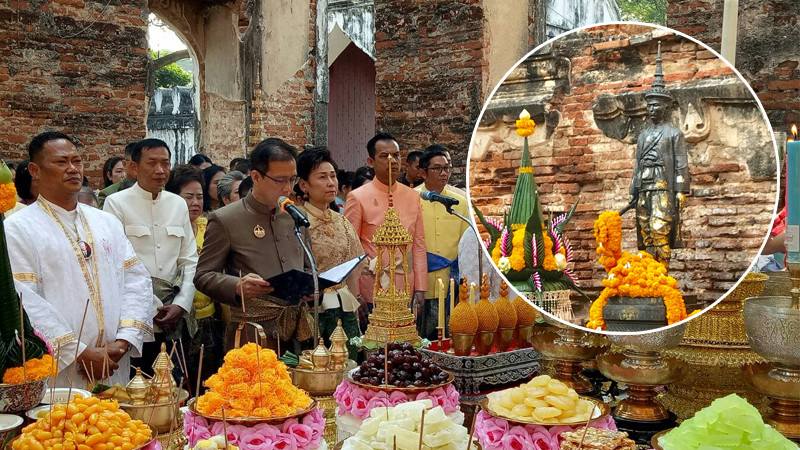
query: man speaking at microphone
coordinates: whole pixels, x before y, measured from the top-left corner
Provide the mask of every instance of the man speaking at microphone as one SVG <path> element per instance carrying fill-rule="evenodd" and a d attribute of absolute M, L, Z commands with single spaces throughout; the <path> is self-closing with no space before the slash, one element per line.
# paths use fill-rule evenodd
<path fill-rule="evenodd" d="M 449 285 L 449 279 L 452 275 L 458 279 L 458 246 L 460 238 L 467 228 L 467 224 L 456 216 L 449 214 L 442 203 L 433 201 L 423 200 L 421 204 L 427 254 L 428 278 L 423 311 L 417 325 L 420 336 L 432 341 L 438 339 L 436 329 L 438 325 L 439 289 L 437 278 L 442 278 L 446 290 Z M 448 187 L 452 167 L 442 146 L 434 144 L 427 148 L 419 160 L 419 173 L 425 182 L 415 189 L 423 193 L 427 191 L 457 200 L 458 204 L 451 207 L 454 211 L 466 217 L 469 213 L 466 199 Z M 448 309 L 450 302 L 446 301 L 445 304 Z M 445 320 L 445 325 L 450 321 Z M 449 316 L 449 310 L 445 316 Z"/>
<path fill-rule="evenodd" d="M 260 142 L 251 153 L 250 163 L 253 188 L 245 198 L 215 211 L 209 217 L 205 239 L 194 280 L 196 287 L 217 302 L 224 303 L 231 306 L 231 322 L 226 330 L 225 343 L 226 351 L 234 347 L 235 333 L 240 323 L 244 321 L 260 323 L 266 334 L 268 347 L 278 352 L 278 341 L 274 338 L 276 329 L 280 340 L 280 351 L 288 350 L 300 354 L 300 343 L 312 337 L 313 324 L 305 300 L 297 305 L 289 305 L 281 299 L 270 296 L 274 288 L 266 280 L 292 269 L 309 271 L 311 267 L 295 235 L 293 217 L 279 209 L 278 197 L 290 195 L 297 180 L 296 164 L 297 152 L 292 146 L 277 137 Z M 303 227 L 302 236 L 306 244 L 310 246 L 307 230 Z M 250 329 L 249 338 L 254 341 L 254 332 Z M 242 311 L 242 293 L 246 311 Z"/>

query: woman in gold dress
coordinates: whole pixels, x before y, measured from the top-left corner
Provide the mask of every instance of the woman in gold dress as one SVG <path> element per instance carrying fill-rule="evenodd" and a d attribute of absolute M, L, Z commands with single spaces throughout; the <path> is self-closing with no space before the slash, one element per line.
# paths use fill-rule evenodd
<path fill-rule="evenodd" d="M 304 150 L 298 157 L 297 170 L 300 188 L 304 195 L 304 208 L 310 224 L 311 248 L 319 271 L 323 272 L 356 257 L 364 254 L 360 241 L 351 223 L 343 215 L 330 208 L 338 192 L 337 167 L 326 147 L 315 147 Z M 319 326 L 320 335 L 326 340 L 326 345 L 330 345 L 328 338 L 334 330 L 339 319 L 348 338 L 361 335 L 356 312 L 362 306 L 357 299 L 358 287 L 357 282 L 361 267 L 357 267 L 343 283 L 327 289 L 322 294 L 322 301 Z M 356 348 L 348 343 L 349 359 L 356 359 Z"/>

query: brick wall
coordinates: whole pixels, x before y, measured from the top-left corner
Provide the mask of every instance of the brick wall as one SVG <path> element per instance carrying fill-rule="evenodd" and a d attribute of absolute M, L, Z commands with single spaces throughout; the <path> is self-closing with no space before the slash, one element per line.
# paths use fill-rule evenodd
<path fill-rule="evenodd" d="M 791 123 L 800 123 L 800 52 L 798 48 L 797 31 L 800 9 L 796 0 L 740 0 L 736 66 L 750 83 L 766 110 L 775 131 L 787 132 Z M 669 0 L 667 15 L 667 26 L 686 33 L 708 44 L 716 50 L 720 49 L 724 0 Z"/>
<path fill-rule="evenodd" d="M 390 132 L 399 139 L 402 151 L 421 150 L 435 142 L 448 146 L 451 150 L 456 168 L 452 179 L 463 181 L 467 151 L 475 119 L 479 115 L 483 102 L 483 90 L 488 76 L 484 54 L 484 11 L 480 0 L 455 1 L 449 0 L 435 0 L 425 1 L 399 0 L 390 2 L 375 2 L 376 32 L 376 129 Z"/>
<path fill-rule="evenodd" d="M 83 143 L 80 149 L 86 160 L 86 173 L 96 188 L 102 184 L 102 165 L 108 156 L 120 154 L 128 142 L 140 139 L 145 136 L 147 56 L 145 0 L 129 0 L 112 3 L 87 0 L 29 0 L 0 2 L 0 121 L 3 125 L 0 135 L 0 148 L 4 158 L 15 160 L 27 158 L 27 144 L 34 135 L 47 130 L 64 131 Z"/>
<path fill-rule="evenodd" d="M 618 95 L 645 90 L 652 84 L 657 44 L 651 38 L 641 41 L 642 27 L 622 26 L 578 34 L 556 43 L 553 48 L 553 59 L 569 58 L 568 86 L 555 92 L 551 84 L 543 84 L 539 92 L 524 92 L 532 97 L 550 92 L 546 107 L 561 114 L 559 123 L 551 130 L 538 120 L 537 132 L 530 138 L 534 174 L 546 209 L 564 211 L 581 196 L 578 211 L 566 230 L 576 254 L 575 271 L 583 286 L 598 288 L 605 273 L 597 261 L 592 233 L 593 222 L 602 210 L 621 210 L 629 200 L 628 190 L 633 168 L 634 136 L 628 135 L 621 140 L 606 136 L 597 125 L 592 105 L 600 94 Z M 709 132 L 706 137 L 688 144 L 693 192 L 687 199 L 683 222 L 685 249 L 674 250 L 670 268 L 686 294 L 698 294 L 702 300 L 715 300 L 746 270 L 762 243 L 770 222 L 775 200 L 774 155 L 766 123 L 754 102 L 729 104 L 712 100 L 717 88 L 708 88 L 707 95 L 712 101 L 696 101 Z M 514 117 L 481 122 L 472 151 L 475 156 L 470 162 L 470 187 L 472 198 L 484 214 L 500 219 L 505 206 L 510 205 L 521 157 L 522 139 L 514 133 Z M 744 89 L 724 63 L 690 41 L 674 36 L 661 36 L 665 77 L 668 88 L 679 90 L 702 83 L 723 86 L 734 81 L 740 94 Z M 623 250 L 636 251 L 634 214 L 630 212 L 623 218 Z M 681 126 L 690 122 L 686 103 L 672 110 L 672 125 Z M 524 70 L 534 73 L 536 61 Z M 638 114 L 632 106 L 625 114 Z M 644 100 L 639 98 L 637 107 L 644 107 Z"/>
<path fill-rule="evenodd" d="M 272 93 L 259 93 L 260 102 L 254 99 L 251 110 L 251 120 L 248 132 L 249 142 L 248 151 L 253 149 L 253 143 L 269 137 L 279 137 L 287 142 L 300 148 L 313 142 L 314 111 L 315 67 L 313 52 L 309 52 L 307 62 L 290 78 L 282 82 L 277 90 Z M 314 49 L 316 35 L 315 26 L 316 2 L 311 0 L 307 23 L 306 33 L 308 49 Z M 297 29 L 290 32 L 301 34 L 302 30 Z M 263 77 L 271 75 L 264 72 Z"/>

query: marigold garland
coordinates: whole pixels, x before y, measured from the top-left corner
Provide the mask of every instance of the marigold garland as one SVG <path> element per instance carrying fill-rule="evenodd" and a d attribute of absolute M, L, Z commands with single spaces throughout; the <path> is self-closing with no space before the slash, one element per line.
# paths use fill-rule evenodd
<path fill-rule="evenodd" d="M 599 259 L 608 272 L 608 277 L 602 281 L 604 288 L 600 295 L 593 303 L 590 309 L 590 319 L 586 326 L 593 329 L 605 329 L 605 323 L 603 319 L 603 309 L 609 297 L 663 297 L 666 309 L 666 316 L 668 324 L 679 322 L 687 317 L 685 305 L 682 295 L 677 288 L 677 279 L 667 275 L 667 268 L 646 252 L 630 253 L 621 251 L 621 221 L 618 212 L 603 212 L 595 223 L 594 232 L 598 245 Z"/>
<path fill-rule="evenodd" d="M 4 183 L 0 185 L 0 213 L 4 213 L 10 210 L 16 206 L 17 200 L 17 192 L 14 183 Z"/>
<path fill-rule="evenodd" d="M 203 383 L 210 389 L 197 400 L 197 411 L 206 416 L 221 416 L 221 410 L 224 405 L 227 417 L 257 417 L 264 418 L 286 416 L 309 406 L 311 400 L 305 391 L 293 386 L 285 364 L 278 360 L 274 351 L 261 348 L 252 342 L 241 348 L 232 350 L 225 355 L 223 366 Z"/>
<path fill-rule="evenodd" d="M 525 260 L 524 239 L 525 241 L 525 228 L 522 228 L 514 231 L 512 242 L 513 247 L 512 252 L 509 258 L 511 265 L 511 270 L 520 271 L 526 267 Z"/>
<path fill-rule="evenodd" d="M 553 243 L 552 239 L 547 232 L 543 232 L 544 251 L 545 255 L 542 264 L 543 269 L 546 271 L 552 271 L 557 269 L 557 263 L 553 253 Z"/>
<path fill-rule="evenodd" d="M 43 379 L 54 375 L 54 369 L 55 369 L 51 355 L 45 354 L 40 358 L 30 359 L 25 362 L 24 378 L 23 375 L 23 370 L 22 366 L 7 369 L 3 376 L 3 383 L 10 384 L 21 384 L 27 381 L 34 381 Z"/>
<path fill-rule="evenodd" d="M 516 121 L 516 134 L 522 137 L 526 137 L 534 134 L 536 125 L 534 121 L 528 116 L 528 118 L 521 118 Z"/>

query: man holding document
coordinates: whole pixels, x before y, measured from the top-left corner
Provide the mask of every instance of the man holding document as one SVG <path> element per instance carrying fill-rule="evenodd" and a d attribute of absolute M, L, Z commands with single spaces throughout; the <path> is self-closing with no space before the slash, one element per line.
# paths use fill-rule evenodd
<path fill-rule="evenodd" d="M 203 249 L 200 256 L 194 281 L 197 288 L 216 301 L 231 305 L 231 322 L 226 330 L 225 343 L 226 351 L 234 347 L 236 330 L 241 322 L 257 322 L 263 327 L 267 338 L 267 347 L 278 350 L 277 335 L 280 340 L 280 351 L 288 350 L 299 354 L 300 344 L 313 336 L 313 323 L 308 303 L 312 296 L 304 296 L 298 304 L 271 295 L 276 288 L 280 289 L 286 286 L 272 286 L 267 280 L 290 270 L 309 271 L 310 265 L 295 235 L 293 218 L 279 209 L 278 197 L 290 195 L 297 180 L 296 162 L 297 151 L 281 139 L 271 138 L 260 142 L 251 153 L 250 162 L 253 190 L 241 201 L 232 203 L 212 213 L 209 217 Z M 308 232 L 304 228 L 301 233 L 305 243 L 309 245 Z M 254 333 L 250 331 L 250 341 L 254 340 Z"/>

